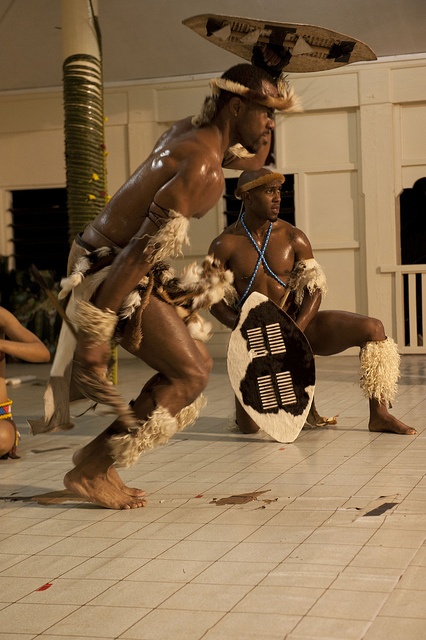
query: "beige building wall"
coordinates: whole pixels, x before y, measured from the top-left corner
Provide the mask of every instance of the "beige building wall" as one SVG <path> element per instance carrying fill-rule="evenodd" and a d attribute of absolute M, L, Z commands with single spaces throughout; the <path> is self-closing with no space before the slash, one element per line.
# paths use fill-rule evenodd
<path fill-rule="evenodd" d="M 411 187 L 418 178 L 426 175 L 426 57 L 358 64 L 330 72 L 294 75 L 291 80 L 304 105 L 304 113 L 277 117 L 276 132 L 277 170 L 295 175 L 296 224 L 306 232 L 312 243 L 316 257 L 326 271 L 330 290 L 322 308 L 338 308 L 379 317 L 383 320 L 388 334 L 395 337 L 395 301 L 393 273 L 381 273 L 380 267 L 399 264 L 398 197 L 402 189 Z M 0 254 L 10 255 L 10 190 L 65 186 L 62 92 L 57 91 L 0 94 Z M 148 154 L 159 135 L 174 121 L 198 110 L 208 90 L 208 78 L 167 82 L 153 82 L 110 87 L 105 88 L 106 137 L 109 193 L 113 194 Z M 176 268 L 204 256 L 211 241 L 224 227 L 223 206 L 221 201 L 202 221 L 191 221 L 191 247 Z M 225 356 L 229 331 L 212 319 L 215 331 L 209 345 L 213 356 Z M 238 175 L 226 170 L 226 176 Z"/>

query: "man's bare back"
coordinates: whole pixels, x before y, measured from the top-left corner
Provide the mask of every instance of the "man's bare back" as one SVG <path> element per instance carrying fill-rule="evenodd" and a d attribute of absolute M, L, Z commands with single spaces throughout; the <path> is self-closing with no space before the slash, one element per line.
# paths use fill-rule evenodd
<path fill-rule="evenodd" d="M 189 117 L 176 123 L 161 136 L 151 153 L 113 197 L 104 209 L 84 232 L 83 239 L 94 246 L 99 245 L 99 237 L 93 232 L 93 228 L 120 247 L 125 247 L 140 228 L 151 203 L 158 200 L 161 205 L 161 191 L 174 182 L 178 183 L 182 174 L 192 175 L 193 185 L 189 183 L 185 185 L 187 192 L 186 197 L 180 199 L 180 213 L 189 217 L 199 218 L 206 214 L 216 203 L 223 192 L 224 182 L 222 167 L 223 153 L 219 136 L 213 129 L 201 129 L 194 126 Z M 203 176 L 204 188 L 201 198 L 199 191 L 200 174 Z M 176 190 L 183 188 L 176 185 Z"/>

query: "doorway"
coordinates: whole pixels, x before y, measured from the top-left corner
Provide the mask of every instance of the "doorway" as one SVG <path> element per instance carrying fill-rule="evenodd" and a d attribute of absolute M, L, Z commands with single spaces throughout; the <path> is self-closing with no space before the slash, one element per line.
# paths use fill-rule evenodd
<path fill-rule="evenodd" d="M 11 212 L 12 216 L 13 244 L 13 254 L 16 270 L 25 270 L 33 263 L 41 270 L 48 270 L 56 272 L 58 277 L 63 277 L 66 273 L 66 266 L 69 249 L 68 230 L 67 198 L 65 188 L 16 190 L 11 192 L 12 198 Z"/>
<path fill-rule="evenodd" d="M 426 177 L 422 177 L 415 182 L 412 188 L 404 189 L 400 196 L 400 219 L 401 265 L 426 265 Z M 424 297 L 423 274 L 412 274 L 411 281 L 408 273 L 403 277 L 404 310 L 405 332 L 405 344 L 410 344 L 410 316 L 416 325 L 417 345 L 423 345 L 425 338 L 423 328 L 423 314 L 426 304 Z M 411 300 L 415 300 L 415 309 L 412 301 L 410 306 L 410 285 L 413 290 L 411 294 Z"/>

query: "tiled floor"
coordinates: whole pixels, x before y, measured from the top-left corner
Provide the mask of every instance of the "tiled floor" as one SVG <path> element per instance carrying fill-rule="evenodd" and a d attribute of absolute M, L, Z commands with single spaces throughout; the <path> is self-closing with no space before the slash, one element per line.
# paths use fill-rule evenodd
<path fill-rule="evenodd" d="M 294 444 L 282 445 L 264 435 L 244 436 L 230 431 L 227 421 L 232 413 L 232 398 L 224 362 L 217 362 L 206 393 L 210 401 L 196 425 L 173 438 L 168 445 L 145 455 L 137 465 L 121 473 L 127 483 L 147 489 L 150 506 L 134 511 L 109 511 L 86 504 L 41 505 L 31 502 L 0 500 L 0 640 L 60 639 L 193 640 L 424 640 L 426 636 L 426 420 L 426 357 L 403 356 L 400 390 L 393 412 L 419 430 L 416 437 L 369 433 L 367 429 L 367 403 L 356 384 L 358 360 L 353 356 L 317 359 L 317 405 L 323 415 L 339 414 L 337 427 L 304 430 Z M 41 415 L 43 386 L 31 383 L 11 387 L 15 418 L 23 433 L 20 460 L 0 461 L 1 496 L 32 495 L 60 489 L 73 450 L 87 442 L 108 420 L 102 416 L 84 415 L 73 431 L 34 437 L 27 434 L 25 419 Z M 122 360 L 119 369 L 119 387 L 127 399 L 133 398 L 149 372 L 134 360 Z M 8 375 L 34 374 L 41 384 L 47 377 L 48 365 L 9 365 Z M 213 500 L 252 491 L 264 491 L 254 502 L 219 506 Z M 390 507 L 380 515 L 367 514 L 385 502 Z"/>

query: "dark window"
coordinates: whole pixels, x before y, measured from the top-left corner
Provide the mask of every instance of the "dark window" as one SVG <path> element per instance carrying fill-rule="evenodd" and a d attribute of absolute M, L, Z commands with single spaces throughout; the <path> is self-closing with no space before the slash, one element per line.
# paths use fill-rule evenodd
<path fill-rule="evenodd" d="M 65 275 L 69 249 L 68 232 L 68 222 L 66 193 L 65 189 L 40 189 L 12 191 L 12 208 L 11 206 L 15 266 L 16 270 L 26 270 L 33 263 L 41 270 L 52 270 L 60 277 Z"/>
<path fill-rule="evenodd" d="M 416 181 L 412 188 L 404 189 L 400 196 L 400 225 L 401 247 L 401 264 L 426 264 L 426 176 Z M 417 335 L 418 344 L 423 344 L 423 311 L 424 305 L 421 275 L 416 273 L 415 282 Z M 405 344 L 416 344 L 415 338 L 410 336 L 409 319 L 409 284 L 408 275 L 403 276 L 404 289 Z"/>
<path fill-rule="evenodd" d="M 401 240 L 401 264 L 426 264 L 426 176 L 416 181 L 411 189 L 404 189 L 400 197 L 400 218 Z"/>

